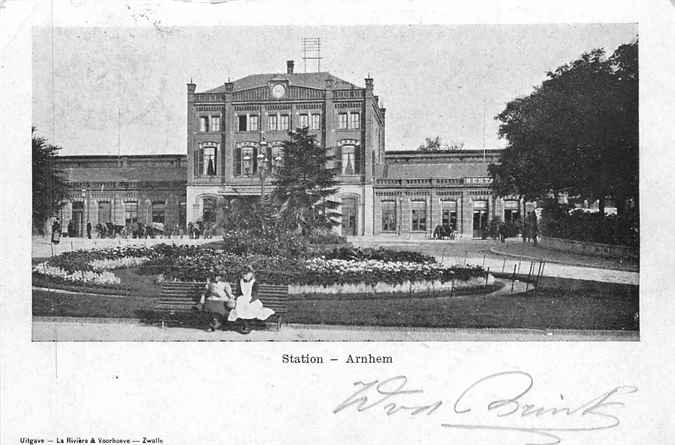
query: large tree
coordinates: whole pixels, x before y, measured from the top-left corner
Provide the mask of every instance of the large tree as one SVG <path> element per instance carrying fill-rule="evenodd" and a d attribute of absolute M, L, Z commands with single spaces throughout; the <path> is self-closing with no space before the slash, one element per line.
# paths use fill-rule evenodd
<path fill-rule="evenodd" d="M 272 194 L 272 200 L 278 209 L 279 218 L 282 223 L 291 229 L 301 231 L 306 234 L 315 229 L 327 229 L 335 226 L 339 223 L 338 202 L 330 198 L 337 192 L 336 170 L 328 165 L 335 159 L 327 149 L 318 144 L 314 135 L 308 134 L 308 128 L 289 132 L 289 139 L 284 142 L 283 148 L 282 165 L 275 171 L 273 183 L 275 188 Z"/>
<path fill-rule="evenodd" d="M 515 194 L 531 199 L 541 198 L 562 192 L 592 200 L 598 199 L 602 209 L 607 198 L 615 199 L 620 213 L 628 197 L 637 200 L 638 175 L 638 41 L 620 46 L 608 59 L 600 48 L 584 54 L 578 59 L 547 74 L 547 79 L 528 96 L 511 101 L 495 119 L 500 120 L 499 136 L 509 141 L 500 163 L 489 167 L 496 190 L 500 195 Z"/>
<path fill-rule="evenodd" d="M 44 224 L 48 219 L 56 214 L 66 194 L 67 185 L 63 176 L 54 166 L 54 159 L 61 148 L 47 143 L 46 139 L 37 135 L 35 127 L 32 127 L 32 214 L 33 228 L 39 232 L 44 234 Z"/>

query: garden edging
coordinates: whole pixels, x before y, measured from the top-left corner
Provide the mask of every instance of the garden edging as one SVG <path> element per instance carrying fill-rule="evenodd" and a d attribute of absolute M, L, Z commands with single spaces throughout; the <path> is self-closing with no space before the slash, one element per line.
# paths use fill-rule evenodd
<path fill-rule="evenodd" d="M 628 246 L 620 245 L 613 245 L 601 243 L 581 241 L 575 240 L 541 236 L 539 240 L 539 245 L 546 248 L 571 253 L 611 258 L 628 258 L 636 260 L 640 257 L 635 250 Z"/>

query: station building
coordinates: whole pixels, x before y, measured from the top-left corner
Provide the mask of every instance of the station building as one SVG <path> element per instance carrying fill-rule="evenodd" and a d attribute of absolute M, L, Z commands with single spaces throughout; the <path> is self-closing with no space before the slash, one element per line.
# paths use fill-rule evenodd
<path fill-rule="evenodd" d="M 83 156 L 61 156 L 56 158 L 55 168 L 60 171 L 68 185 L 66 199 L 58 214 L 64 232 L 72 220 L 76 236 L 85 236 L 87 221 L 93 225 L 109 223 L 121 226 L 126 226 L 139 222 L 147 225 L 153 222 L 162 223 L 169 228 L 184 224 L 186 217 L 186 155 L 99 156 L 93 155 Z"/>
<path fill-rule="evenodd" d="M 429 152 L 413 151 L 388 151 L 385 155 L 385 166 L 382 177 L 376 178 L 374 186 L 374 235 L 410 238 L 430 238 L 438 225 L 450 227 L 462 238 L 481 238 L 492 220 L 497 218 L 501 221 L 515 223 L 519 221 L 523 210 L 523 202 L 514 196 L 501 198 L 494 195 L 488 170 L 489 163 L 499 163 L 501 150 L 464 150 Z M 532 202 L 524 208 L 529 211 L 534 209 Z"/>
<path fill-rule="evenodd" d="M 374 91 L 374 80 L 368 75 L 362 87 L 325 72 L 295 73 L 293 60 L 288 62 L 284 73 L 255 74 L 200 92 L 194 83 L 187 83 L 187 155 L 107 156 L 60 156 L 57 167 L 65 173 L 70 186 L 66 204 L 61 210 L 62 227 L 73 220 L 80 235 L 86 223 L 111 222 L 117 224 L 162 222 L 172 227 L 201 221 L 208 225 L 216 222 L 218 209 L 226 209 L 229 199 L 258 197 L 272 188 L 272 172 L 281 158 L 282 145 L 290 129 L 305 128 L 336 158 L 338 189 L 335 199 L 340 202 L 341 224 L 336 230 L 344 236 L 370 236 L 414 239 L 431 237 L 438 225 L 450 226 L 461 238 L 479 238 L 494 218 L 509 222 L 519 221 L 524 204 L 515 197 L 495 197 L 488 172 L 488 164 L 499 162 L 501 150 L 411 151 L 385 151 L 385 111 Z"/>
<path fill-rule="evenodd" d="M 366 77 L 363 88 L 325 72 L 295 73 L 293 61 L 288 61 L 285 73 L 255 74 L 197 93 L 195 84 L 187 83 L 187 217 L 188 221 L 215 222 L 216 210 L 229 200 L 246 196 L 258 196 L 271 186 L 271 170 L 280 157 L 281 146 L 289 130 L 307 127 L 320 145 L 331 151 L 338 161 L 338 192 L 336 198 L 341 204 L 342 223 L 341 232 L 345 235 L 359 236 L 373 234 L 373 192 L 374 178 L 380 176 L 384 168 L 385 132 L 385 109 L 379 106 L 372 78 Z"/>

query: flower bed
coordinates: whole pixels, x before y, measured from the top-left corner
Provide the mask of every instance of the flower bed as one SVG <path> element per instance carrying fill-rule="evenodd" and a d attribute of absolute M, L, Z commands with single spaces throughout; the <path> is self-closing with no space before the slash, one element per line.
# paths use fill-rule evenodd
<path fill-rule="evenodd" d="M 59 280 L 70 282 L 75 282 L 101 284 L 120 284 L 120 279 L 111 272 L 107 271 L 95 272 L 91 270 L 81 270 L 69 271 L 57 266 L 52 266 L 46 261 L 35 266 L 33 270 L 35 273 Z"/>
<path fill-rule="evenodd" d="M 392 284 L 384 282 L 367 283 L 363 282 L 359 283 L 352 283 L 325 285 L 289 285 L 289 294 L 294 295 L 343 295 L 366 294 L 410 294 L 452 292 L 462 289 L 479 288 L 495 285 L 495 279 L 491 274 L 486 278 L 480 277 L 476 277 L 465 280 L 454 280 L 446 282 L 425 280 L 417 281 L 406 281 L 396 284 Z"/>
<path fill-rule="evenodd" d="M 371 292 L 410 292 L 412 288 L 428 290 L 450 286 L 456 288 L 463 282 L 467 285 L 473 280 L 485 283 L 485 271 L 479 267 L 443 266 L 430 257 L 412 252 L 399 252 L 382 249 L 336 249 L 321 256 L 308 259 L 266 255 L 243 255 L 218 249 L 190 246 L 181 246 L 161 244 L 153 247 L 134 247 L 72 252 L 60 255 L 34 267 L 35 274 L 75 283 L 91 283 L 105 285 L 117 285 L 121 280 L 111 271 L 122 268 L 137 268 L 140 274 L 161 275 L 166 280 L 195 281 L 204 282 L 211 273 L 218 272 L 228 281 L 235 281 L 244 269 L 250 265 L 255 268 L 258 281 L 271 284 L 286 284 L 301 292 L 307 293 L 310 289 L 323 292 L 346 292 L 346 289 Z"/>

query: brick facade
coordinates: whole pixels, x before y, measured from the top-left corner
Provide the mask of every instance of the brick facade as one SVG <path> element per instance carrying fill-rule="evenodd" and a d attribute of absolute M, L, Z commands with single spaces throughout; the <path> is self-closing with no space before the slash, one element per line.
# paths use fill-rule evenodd
<path fill-rule="evenodd" d="M 335 166 L 339 167 L 337 200 L 344 198 L 353 207 L 342 212 L 352 216 L 345 218 L 339 232 L 370 236 L 373 232 L 373 186 L 375 174 L 383 170 L 384 160 L 385 109 L 379 106 L 379 99 L 374 94 L 373 78 L 365 78 L 365 87 L 360 87 L 325 72 L 307 73 L 293 73 L 293 64 L 289 60 L 286 73 L 251 75 L 203 92 L 196 92 L 196 84 L 187 84 L 187 161 L 187 220 L 195 222 L 204 218 L 204 201 L 210 199 L 227 199 L 244 196 L 259 196 L 261 192 L 261 180 L 256 158 L 264 151 L 269 166 L 274 160 L 274 148 L 286 140 L 288 131 L 307 125 L 319 144 L 334 153 L 338 160 Z M 208 168 L 208 159 L 213 153 L 212 147 L 216 149 L 214 169 Z M 272 184 L 268 173 L 264 185 L 268 193 Z"/>
<path fill-rule="evenodd" d="M 152 209 L 155 204 L 156 217 L 162 217 L 165 225 L 168 229 L 184 225 L 184 208 L 186 200 L 186 157 L 181 155 L 144 155 L 139 156 L 65 156 L 57 158 L 55 168 L 62 172 L 69 186 L 65 202 L 58 214 L 64 233 L 72 220 L 75 225 L 76 236 L 84 236 L 87 222 L 91 223 L 94 228 L 96 224 L 109 222 L 121 226 L 126 225 L 125 216 L 125 203 L 135 203 L 138 222 L 149 225 L 152 221 Z"/>

